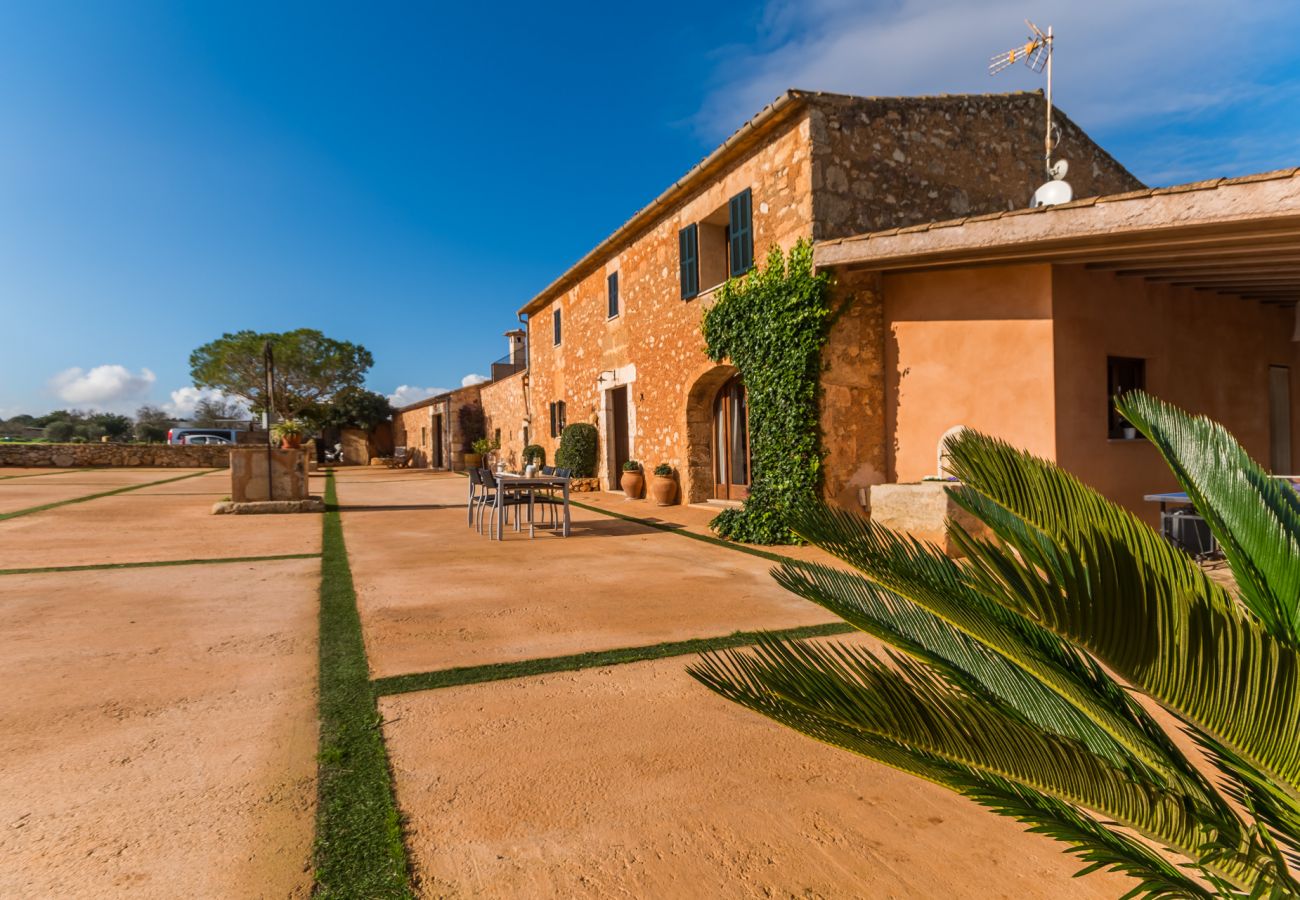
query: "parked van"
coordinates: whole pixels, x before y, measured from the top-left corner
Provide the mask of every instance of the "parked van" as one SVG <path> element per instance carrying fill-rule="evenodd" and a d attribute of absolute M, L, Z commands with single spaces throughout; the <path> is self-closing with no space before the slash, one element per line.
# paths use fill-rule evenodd
<path fill-rule="evenodd" d="M 207 436 L 222 438 L 226 442 L 233 444 L 237 443 L 237 429 L 207 428 L 197 428 L 179 427 L 168 430 L 168 443 L 177 445 L 193 443 L 210 443 L 206 441 L 188 441 L 188 437 Z"/>

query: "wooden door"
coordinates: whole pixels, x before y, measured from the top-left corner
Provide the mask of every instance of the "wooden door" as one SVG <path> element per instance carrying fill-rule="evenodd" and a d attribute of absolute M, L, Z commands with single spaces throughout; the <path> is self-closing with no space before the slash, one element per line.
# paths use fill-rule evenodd
<path fill-rule="evenodd" d="M 628 408 L 628 390 L 626 386 L 613 389 L 610 393 L 610 411 L 612 432 L 610 445 L 613 451 L 611 481 L 610 490 L 616 489 L 623 472 L 623 464 L 630 459 Z"/>
<path fill-rule="evenodd" d="M 713 418 L 714 497 L 718 499 L 743 500 L 748 497 L 751 478 L 746 393 L 742 380 L 736 375 L 721 388 L 715 400 Z"/>
<path fill-rule="evenodd" d="M 441 414 L 435 414 L 432 418 L 432 446 L 428 464 L 430 468 L 443 468 L 443 449 L 442 418 Z"/>

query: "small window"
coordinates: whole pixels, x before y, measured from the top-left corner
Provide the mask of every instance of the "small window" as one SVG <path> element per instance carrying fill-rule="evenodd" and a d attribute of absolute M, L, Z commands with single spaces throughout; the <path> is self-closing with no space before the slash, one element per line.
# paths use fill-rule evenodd
<path fill-rule="evenodd" d="M 691 224 L 679 231 L 679 248 L 681 296 L 684 301 L 696 297 L 699 293 L 699 286 L 698 229 L 696 224 Z"/>
<path fill-rule="evenodd" d="M 427 428 L 422 426 L 421 431 L 421 439 L 420 446 L 427 446 Z"/>
<path fill-rule="evenodd" d="M 614 272 L 608 276 L 607 282 L 608 286 L 608 318 L 614 318 L 620 315 L 618 273 Z"/>
<path fill-rule="evenodd" d="M 559 401 L 557 405 L 558 406 L 559 426 L 559 431 L 562 433 L 567 424 L 567 409 L 565 401 Z"/>
<path fill-rule="evenodd" d="M 552 438 L 556 438 L 560 437 L 566 423 L 566 414 L 564 401 L 557 401 L 549 404 L 550 422 L 550 434 Z"/>
<path fill-rule="evenodd" d="M 1108 437 L 1112 439 L 1134 439 L 1138 436 L 1134 427 L 1118 413 L 1113 402 L 1116 398 L 1130 391 L 1145 389 L 1145 359 L 1124 357 L 1107 357 L 1107 367 Z"/>
<path fill-rule="evenodd" d="M 501 443 L 501 431 L 498 427 L 494 432 L 494 443 L 499 447 Z"/>
<path fill-rule="evenodd" d="M 729 248 L 729 272 L 732 277 L 740 276 L 748 272 L 753 266 L 752 191 L 748 188 L 731 199 L 729 206 L 729 217 L 727 233 Z"/>
<path fill-rule="evenodd" d="M 553 314 L 553 341 L 556 346 L 560 345 L 562 340 L 562 332 L 561 311 L 558 307 Z"/>

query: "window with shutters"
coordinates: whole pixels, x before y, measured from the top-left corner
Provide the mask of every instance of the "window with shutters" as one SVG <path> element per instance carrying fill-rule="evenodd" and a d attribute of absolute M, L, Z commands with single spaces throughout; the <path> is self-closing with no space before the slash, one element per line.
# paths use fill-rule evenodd
<path fill-rule="evenodd" d="M 698 225 L 690 224 L 679 231 L 679 248 L 681 295 L 683 300 L 691 299 L 699 295 L 700 279 L 698 248 Z"/>
<path fill-rule="evenodd" d="M 562 330 L 561 309 L 556 308 L 553 313 L 553 343 L 557 346 L 561 344 L 562 338 Z"/>
<path fill-rule="evenodd" d="M 619 298 L 619 282 L 618 273 L 614 272 L 609 275 L 607 281 L 608 292 L 607 305 L 607 317 L 611 319 L 618 317 L 620 313 Z"/>
<path fill-rule="evenodd" d="M 729 201 L 729 226 L 728 230 L 729 252 L 729 274 L 733 277 L 747 273 L 753 266 L 752 191 L 747 188 Z"/>
<path fill-rule="evenodd" d="M 731 277 L 746 274 L 753 266 L 752 190 L 746 189 L 699 222 L 687 226 L 679 231 L 679 256 L 681 264 L 682 298 L 687 299 L 712 290 Z"/>
<path fill-rule="evenodd" d="M 552 438 L 556 438 L 560 437 L 566 424 L 565 401 L 556 401 L 549 404 L 550 424 L 550 434 Z"/>

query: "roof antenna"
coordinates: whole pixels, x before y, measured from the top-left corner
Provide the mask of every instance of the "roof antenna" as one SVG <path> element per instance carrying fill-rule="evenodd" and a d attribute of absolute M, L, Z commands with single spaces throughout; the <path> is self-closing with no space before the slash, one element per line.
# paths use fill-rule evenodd
<path fill-rule="evenodd" d="M 1072 187 L 1063 180 L 1068 171 L 1068 161 L 1060 160 L 1053 165 L 1052 154 L 1055 144 L 1059 142 L 1059 135 L 1053 127 L 1052 76 L 1052 60 L 1054 44 L 1053 30 L 1050 25 L 1045 33 L 1026 18 L 1026 24 L 1031 32 L 1026 43 L 1013 48 L 992 58 L 988 68 L 989 74 L 994 75 L 1010 67 L 1020 60 L 1034 72 L 1046 72 L 1046 123 L 1044 141 L 1044 167 L 1050 180 L 1036 190 L 1031 203 L 1034 207 L 1069 202 L 1072 198 Z"/>

